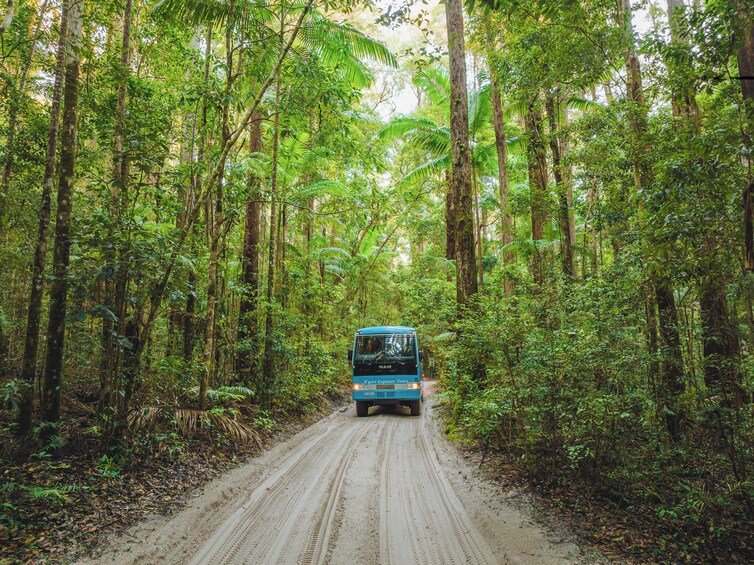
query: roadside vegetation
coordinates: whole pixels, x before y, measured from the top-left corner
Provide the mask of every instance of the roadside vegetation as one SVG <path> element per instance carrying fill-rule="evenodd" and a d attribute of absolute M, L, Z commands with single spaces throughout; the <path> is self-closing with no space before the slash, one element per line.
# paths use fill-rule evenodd
<path fill-rule="evenodd" d="M 65 523 L 73 516 L 83 545 L 95 543 L 93 532 L 159 510 L 282 432 L 327 411 L 343 399 L 350 381 L 345 355 L 356 327 L 402 323 L 416 327 L 441 384 L 449 436 L 481 449 L 490 475 L 538 488 L 553 506 L 575 518 L 588 542 L 635 561 L 746 561 L 754 558 L 754 415 L 751 349 L 754 342 L 754 13 L 744 0 L 629 2 L 625 0 L 491 0 L 435 5 L 225 0 L 8 1 L 0 27 L 0 147 L 0 546 L 10 548 L 8 562 L 59 557 L 73 532 Z M 392 100 L 409 94 L 418 104 L 402 114 L 386 110 Z"/>

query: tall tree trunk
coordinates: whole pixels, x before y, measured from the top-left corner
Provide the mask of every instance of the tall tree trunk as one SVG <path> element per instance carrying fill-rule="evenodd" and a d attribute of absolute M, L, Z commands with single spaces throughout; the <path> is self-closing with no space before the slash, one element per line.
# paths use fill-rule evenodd
<path fill-rule="evenodd" d="M 597 256 L 597 244 L 595 232 L 595 227 L 597 200 L 597 191 L 598 187 L 596 179 L 591 179 L 589 183 L 587 191 L 587 215 L 585 220 L 584 235 L 588 240 L 588 250 L 591 277 L 596 277 L 598 265 Z M 584 271 L 584 278 L 586 278 L 586 252 L 583 257 Z"/>
<path fill-rule="evenodd" d="M 501 243 L 503 247 L 503 263 L 507 266 L 514 262 L 516 255 L 504 248 L 513 242 L 513 233 L 512 218 L 509 209 L 510 182 L 507 167 L 508 162 L 507 145 L 499 82 L 492 71 L 491 74 L 491 97 L 493 116 L 493 124 L 495 135 L 498 166 L 498 173 L 500 208 L 500 227 Z M 504 279 L 504 292 L 509 295 L 514 289 L 514 283 L 507 275 Z"/>
<path fill-rule="evenodd" d="M 548 182 L 547 161 L 543 135 L 541 130 L 542 120 L 542 115 L 538 100 L 535 98 L 529 105 L 525 120 L 525 128 L 528 139 L 527 148 L 528 173 L 531 199 L 531 231 L 535 246 L 532 268 L 535 281 L 539 286 L 544 282 L 543 261 L 542 254 L 539 248 L 539 242 L 544 239 L 544 227 L 548 218 L 547 207 L 547 188 Z"/>
<path fill-rule="evenodd" d="M 257 370 L 256 366 L 258 339 L 256 312 L 258 307 L 259 291 L 259 259 L 261 196 L 259 179 L 253 172 L 248 175 L 248 198 L 246 204 L 246 212 L 242 258 L 242 280 L 243 290 L 239 305 L 239 339 L 249 340 L 251 348 L 245 348 L 239 360 L 239 367 L 244 384 L 251 385 Z M 261 124 L 261 115 L 257 113 L 250 125 L 249 142 L 249 151 L 251 155 L 260 152 L 262 147 Z"/>
<path fill-rule="evenodd" d="M 15 13 L 15 6 L 13 0 L 6 0 L 6 10 L 2 20 L 0 20 L 0 36 L 6 32 L 10 27 L 12 23 Z"/>
<path fill-rule="evenodd" d="M 118 73 L 117 101 L 112 162 L 112 185 L 109 205 L 110 227 L 109 244 L 104 253 L 106 264 L 106 302 L 115 319 L 108 315 L 102 317 L 102 341 L 103 349 L 100 372 L 99 409 L 101 413 L 113 408 L 113 404 L 120 404 L 118 425 L 125 426 L 125 409 L 123 405 L 124 396 L 119 394 L 116 398 L 112 397 L 113 388 L 119 388 L 117 382 L 121 374 L 120 362 L 123 350 L 115 335 L 125 336 L 127 305 L 126 292 L 128 284 L 128 268 L 129 242 L 122 240 L 125 236 L 123 210 L 128 210 L 128 183 L 129 165 L 125 141 L 127 84 L 130 72 L 131 31 L 133 4 L 133 0 L 126 0 L 123 16 L 123 26 Z"/>
<path fill-rule="evenodd" d="M 754 145 L 754 21 L 752 17 L 752 9 L 744 7 L 746 3 L 742 2 L 739 9 L 739 22 L 741 26 L 737 58 L 743 98 L 745 121 L 743 132 L 744 147 L 751 150 Z M 752 194 L 754 190 L 754 164 L 751 157 L 747 157 L 747 183 L 743 192 L 744 218 L 744 265 L 747 270 L 754 271 L 754 209 L 752 205 Z"/>
<path fill-rule="evenodd" d="M 570 165 L 566 165 L 561 168 L 565 187 L 565 199 L 568 212 L 568 220 L 569 234 L 572 247 L 573 262 L 572 263 L 572 277 L 578 277 L 578 271 L 576 261 L 577 235 L 574 202 L 574 189 L 573 172 Z M 570 143 L 567 135 L 563 135 L 560 139 L 561 151 L 561 157 L 562 159 L 568 156 L 570 152 Z M 567 125 L 568 121 L 568 113 L 564 110 L 562 115 L 563 119 L 563 125 Z"/>
<path fill-rule="evenodd" d="M 71 240 L 70 233 L 75 173 L 77 126 L 77 112 L 80 62 L 79 53 L 81 45 L 83 0 L 73 0 L 69 6 L 68 17 L 68 31 L 65 70 L 64 104 L 62 128 L 60 169 L 58 185 L 57 208 L 53 257 L 53 279 L 50 291 L 50 309 L 47 336 L 45 379 L 43 393 L 43 421 L 58 423 L 60 412 L 64 343 L 66 322 L 68 283 L 68 270 Z"/>
<path fill-rule="evenodd" d="M 272 171 L 271 181 L 269 235 L 269 243 L 267 286 L 267 299 L 265 321 L 265 342 L 262 371 L 263 377 L 261 401 L 263 406 L 267 407 L 271 404 L 274 381 L 274 352 L 275 342 L 273 334 L 274 330 L 273 306 L 275 298 L 275 285 L 278 219 L 277 204 L 278 177 L 277 170 L 279 162 L 279 112 L 275 112 L 274 121 Z M 280 84 L 279 79 L 276 85 L 275 101 L 278 108 L 280 100 Z"/>
<path fill-rule="evenodd" d="M 469 126 L 463 15 L 462 0 L 448 0 L 445 5 L 449 51 L 450 85 L 450 118 L 452 167 L 449 190 L 456 213 L 453 229 L 455 236 L 455 257 L 457 269 L 456 293 L 458 306 L 462 308 L 477 291 L 474 236 L 473 199 L 471 181 L 471 163 L 468 133 Z"/>
<path fill-rule="evenodd" d="M 475 168 L 472 166 L 472 183 L 474 199 L 474 208 L 476 232 L 478 271 L 478 289 L 483 286 L 484 269 L 483 260 L 483 244 L 484 240 L 483 233 L 483 219 L 481 216 L 481 212 L 479 190 L 479 185 L 477 181 Z"/>
<path fill-rule="evenodd" d="M 561 152 L 562 144 L 560 137 L 560 128 L 559 119 L 556 114 L 558 110 L 555 105 L 556 101 L 553 95 L 548 93 L 546 100 L 546 109 L 550 130 L 549 142 L 553 160 L 553 173 L 555 180 L 558 194 L 559 210 L 558 216 L 561 235 L 562 265 L 563 274 L 568 279 L 574 276 L 574 262 L 573 253 L 574 243 L 570 223 L 570 208 L 568 196 L 569 189 L 566 179 L 571 175 L 565 175 L 562 160 L 563 156 Z"/>
<path fill-rule="evenodd" d="M 183 138 L 181 146 L 181 163 L 189 170 L 188 187 L 183 196 L 184 210 L 179 213 L 176 224 L 178 229 L 182 231 L 188 220 L 188 211 L 193 208 L 196 198 L 196 180 L 197 176 L 194 170 L 195 164 L 194 159 L 195 141 L 197 126 L 197 117 L 195 113 L 184 115 L 182 127 L 183 131 Z M 193 351 L 194 318 L 196 298 L 195 294 L 196 280 L 196 275 L 193 269 L 189 269 L 187 275 L 187 282 L 188 292 L 186 296 L 186 305 L 183 313 L 178 312 L 176 317 L 181 327 L 183 337 L 181 350 L 188 367 L 192 359 Z M 198 36 L 194 36 L 190 46 L 198 50 L 200 46 Z M 191 73 L 187 71 L 187 81 Z"/>
<path fill-rule="evenodd" d="M 676 441 L 680 438 L 681 424 L 684 418 L 682 413 L 677 407 L 677 398 L 683 391 L 682 379 L 684 374 L 682 353 L 678 328 L 678 318 L 674 296 L 669 284 L 664 281 L 658 281 L 655 286 L 655 293 L 659 315 L 659 331 L 662 341 L 664 350 L 661 359 L 664 393 L 666 397 L 666 402 L 670 409 L 665 411 L 667 428 L 672 439 Z"/>
<path fill-rule="evenodd" d="M 42 302 L 44 290 L 44 278 L 51 207 L 51 196 L 53 191 L 62 91 L 64 78 L 66 45 L 67 39 L 69 0 L 62 5 L 55 77 L 50 112 L 50 124 L 48 136 L 42 194 L 39 216 L 38 233 L 32 267 L 31 284 L 21 379 L 25 385 L 19 411 L 19 432 L 23 434 L 28 433 L 32 426 L 34 393 Z M 11 163 L 6 163 L 9 175 Z M 3 179 L 4 185 L 6 170 L 4 166 Z"/>
<path fill-rule="evenodd" d="M 740 353 L 740 345 L 737 333 L 729 317 L 727 299 L 724 286 L 717 277 L 712 276 L 702 287 L 700 297 L 700 310 L 704 313 L 701 318 L 702 329 L 705 385 L 714 394 L 722 393 L 739 406 L 744 397 L 738 372 L 736 360 Z"/>
<path fill-rule="evenodd" d="M 186 314 L 184 324 L 184 335 L 183 352 L 184 360 L 190 364 L 193 358 L 194 342 L 194 319 L 196 307 L 196 290 L 197 277 L 195 271 L 191 270 L 188 275 L 189 294 L 186 303 Z M 202 100 L 202 105 L 197 152 L 197 160 L 200 165 L 204 163 L 207 139 L 208 101 L 206 93 Z M 213 32 L 211 24 L 207 26 L 204 45 L 203 83 L 207 88 L 209 84 Z M 193 211 L 200 208 L 195 195 L 202 193 L 202 175 L 193 171 L 191 180 L 194 193 L 191 200 L 191 205 L 188 210 Z M 190 230 L 196 232 L 191 213 L 187 211 L 183 229 L 187 234 Z"/>

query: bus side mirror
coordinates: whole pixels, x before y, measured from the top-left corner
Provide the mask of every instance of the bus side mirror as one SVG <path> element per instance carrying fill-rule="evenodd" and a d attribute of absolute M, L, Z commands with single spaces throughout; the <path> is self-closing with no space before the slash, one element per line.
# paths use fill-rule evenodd
<path fill-rule="evenodd" d="M 348 350 L 348 359 L 349 363 L 352 362 L 353 358 L 353 350 Z"/>
<path fill-rule="evenodd" d="M 419 353 L 419 360 L 420 362 L 423 361 L 424 357 L 424 353 L 425 352 L 421 351 Z"/>

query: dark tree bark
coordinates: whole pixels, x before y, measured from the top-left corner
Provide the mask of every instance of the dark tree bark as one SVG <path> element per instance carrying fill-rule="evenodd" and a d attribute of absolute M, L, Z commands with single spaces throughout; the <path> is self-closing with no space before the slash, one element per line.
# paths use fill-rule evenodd
<path fill-rule="evenodd" d="M 528 139 L 527 150 L 528 174 L 531 198 L 531 232 L 535 245 L 544 238 L 544 227 L 549 215 L 547 211 L 547 189 L 548 181 L 547 160 L 542 129 L 542 114 L 537 98 L 529 104 L 525 120 L 525 128 Z M 542 255 L 537 245 L 532 263 L 532 268 L 535 281 L 539 286 L 544 282 L 543 263 Z"/>
<path fill-rule="evenodd" d="M 752 149 L 754 134 L 754 20 L 751 8 L 745 8 L 746 3 L 742 2 L 739 11 L 739 21 L 741 26 L 737 58 L 744 105 L 745 123 L 743 134 L 744 144 L 747 149 Z M 747 161 L 747 183 L 743 191 L 744 225 L 745 236 L 744 241 L 744 265 L 747 270 L 754 271 L 754 209 L 752 205 L 752 194 L 754 190 L 754 166 L 750 157 Z"/>
<path fill-rule="evenodd" d="M 64 343 L 66 322 L 68 283 L 68 270 L 70 250 L 70 233 L 75 173 L 77 129 L 77 114 L 80 58 L 79 53 L 81 45 L 83 0 L 73 0 L 69 6 L 68 19 L 68 35 L 65 68 L 64 107 L 62 122 L 61 151 L 53 259 L 53 279 L 50 291 L 50 310 L 47 334 L 47 344 L 45 374 L 43 394 L 43 421 L 58 423 L 60 412 Z"/>
<path fill-rule="evenodd" d="M 500 225 L 501 243 L 503 247 L 512 243 L 514 238 L 512 220 L 509 208 L 510 181 L 507 166 L 508 161 L 507 146 L 499 82 L 491 71 L 491 97 L 493 116 L 493 125 L 495 133 L 498 167 L 499 196 L 500 200 Z M 506 266 L 515 261 L 515 255 L 507 250 L 503 250 L 503 261 Z M 509 295 L 514 289 L 514 282 L 507 276 L 504 280 L 504 292 Z"/>
<path fill-rule="evenodd" d="M 550 130 L 549 142 L 553 160 L 553 173 L 556 184 L 558 196 L 558 216 L 561 235 L 562 265 L 562 271 L 567 279 L 575 276 L 573 251 L 574 243 L 572 236 L 570 217 L 571 206 L 568 198 L 570 175 L 566 174 L 564 170 L 559 120 L 556 114 L 555 99 L 552 94 L 548 94 L 546 100 L 546 109 Z"/>
<path fill-rule="evenodd" d="M 464 33 L 462 0 L 448 0 L 445 5 L 449 51 L 450 85 L 450 110 L 451 152 L 452 165 L 449 189 L 451 201 L 455 210 L 455 218 L 449 214 L 455 236 L 455 257 L 457 269 L 456 293 L 458 306 L 462 307 L 478 291 L 474 236 L 473 193 L 471 182 L 471 163 L 468 134 L 469 129 Z"/>
<path fill-rule="evenodd" d="M 701 318 L 702 328 L 705 384 L 712 393 L 723 393 L 737 405 L 740 405 L 744 397 L 736 362 L 740 352 L 740 344 L 736 330 L 730 320 L 725 289 L 719 279 L 715 277 L 707 281 L 702 287 L 700 298 L 700 309 L 704 314 Z"/>
<path fill-rule="evenodd" d="M 262 203 L 260 191 L 260 182 L 256 175 L 250 173 L 248 179 L 248 198 L 246 204 L 246 211 L 242 257 L 242 282 L 244 290 L 241 296 L 239 307 L 239 339 L 250 340 L 253 350 L 244 352 L 239 359 L 239 367 L 243 381 L 247 386 L 251 384 L 256 372 L 256 348 L 258 336 L 256 314 L 258 306 L 259 290 L 259 265 L 260 219 Z M 249 142 L 249 153 L 259 153 L 262 147 L 261 126 L 261 115 L 257 113 L 250 125 Z"/>
<path fill-rule="evenodd" d="M 666 412 L 666 424 L 671 438 L 677 441 L 680 437 L 683 414 L 676 408 L 678 396 L 683 392 L 684 386 L 682 381 L 684 372 L 682 353 L 678 328 L 678 319 L 675 301 L 670 285 L 663 281 L 659 281 L 655 287 L 655 293 L 659 315 L 659 332 L 662 340 L 664 352 L 661 358 L 664 394 L 666 395 L 666 401 L 671 410 Z"/>
<path fill-rule="evenodd" d="M 188 220 L 188 213 L 194 206 L 196 198 L 196 182 L 197 176 L 194 170 L 194 155 L 197 126 L 197 116 L 195 112 L 183 116 L 183 138 L 181 148 L 181 162 L 189 171 L 188 186 L 183 195 L 184 210 L 179 213 L 176 223 L 178 229 L 182 231 Z M 180 326 L 182 333 L 182 356 L 189 367 L 193 355 L 194 319 L 196 299 L 195 293 L 196 285 L 196 275 L 194 269 L 189 269 L 187 275 L 187 284 L 188 292 L 186 298 L 185 309 L 182 313 L 176 306 L 175 322 Z M 190 46 L 198 50 L 200 46 L 198 36 L 194 36 Z M 187 80 L 190 74 L 187 70 Z"/>
<path fill-rule="evenodd" d="M 40 324 L 44 286 L 44 279 L 51 209 L 51 197 L 53 189 L 61 104 L 65 65 L 65 57 L 68 23 L 68 10 L 69 2 L 64 2 L 61 13 L 60 30 L 53 91 L 50 112 L 50 118 L 41 203 L 40 207 L 37 239 L 32 267 L 32 274 L 21 379 L 25 384 L 19 411 L 19 432 L 23 434 L 28 433 L 32 426 L 34 395 L 34 385 L 36 374 Z M 3 176 L 4 184 L 6 171 L 4 167 Z M 7 163 L 9 175 L 11 163 Z"/>

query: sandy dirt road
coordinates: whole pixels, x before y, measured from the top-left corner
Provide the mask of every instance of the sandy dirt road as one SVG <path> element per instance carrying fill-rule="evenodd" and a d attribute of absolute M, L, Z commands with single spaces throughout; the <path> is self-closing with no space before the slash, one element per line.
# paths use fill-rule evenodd
<path fill-rule="evenodd" d="M 302 564 L 426 564 L 567 563 L 580 560 L 576 546 L 556 539 L 531 521 L 525 512 L 504 499 L 494 487 L 475 477 L 459 453 L 440 436 L 431 401 L 426 401 L 421 417 L 411 417 L 406 409 L 390 414 L 376 406 L 367 418 L 357 418 L 353 406 L 337 412 L 305 430 L 246 465 L 213 482 L 184 509 L 171 518 L 154 517 L 115 539 L 105 553 L 81 563 Z"/>

